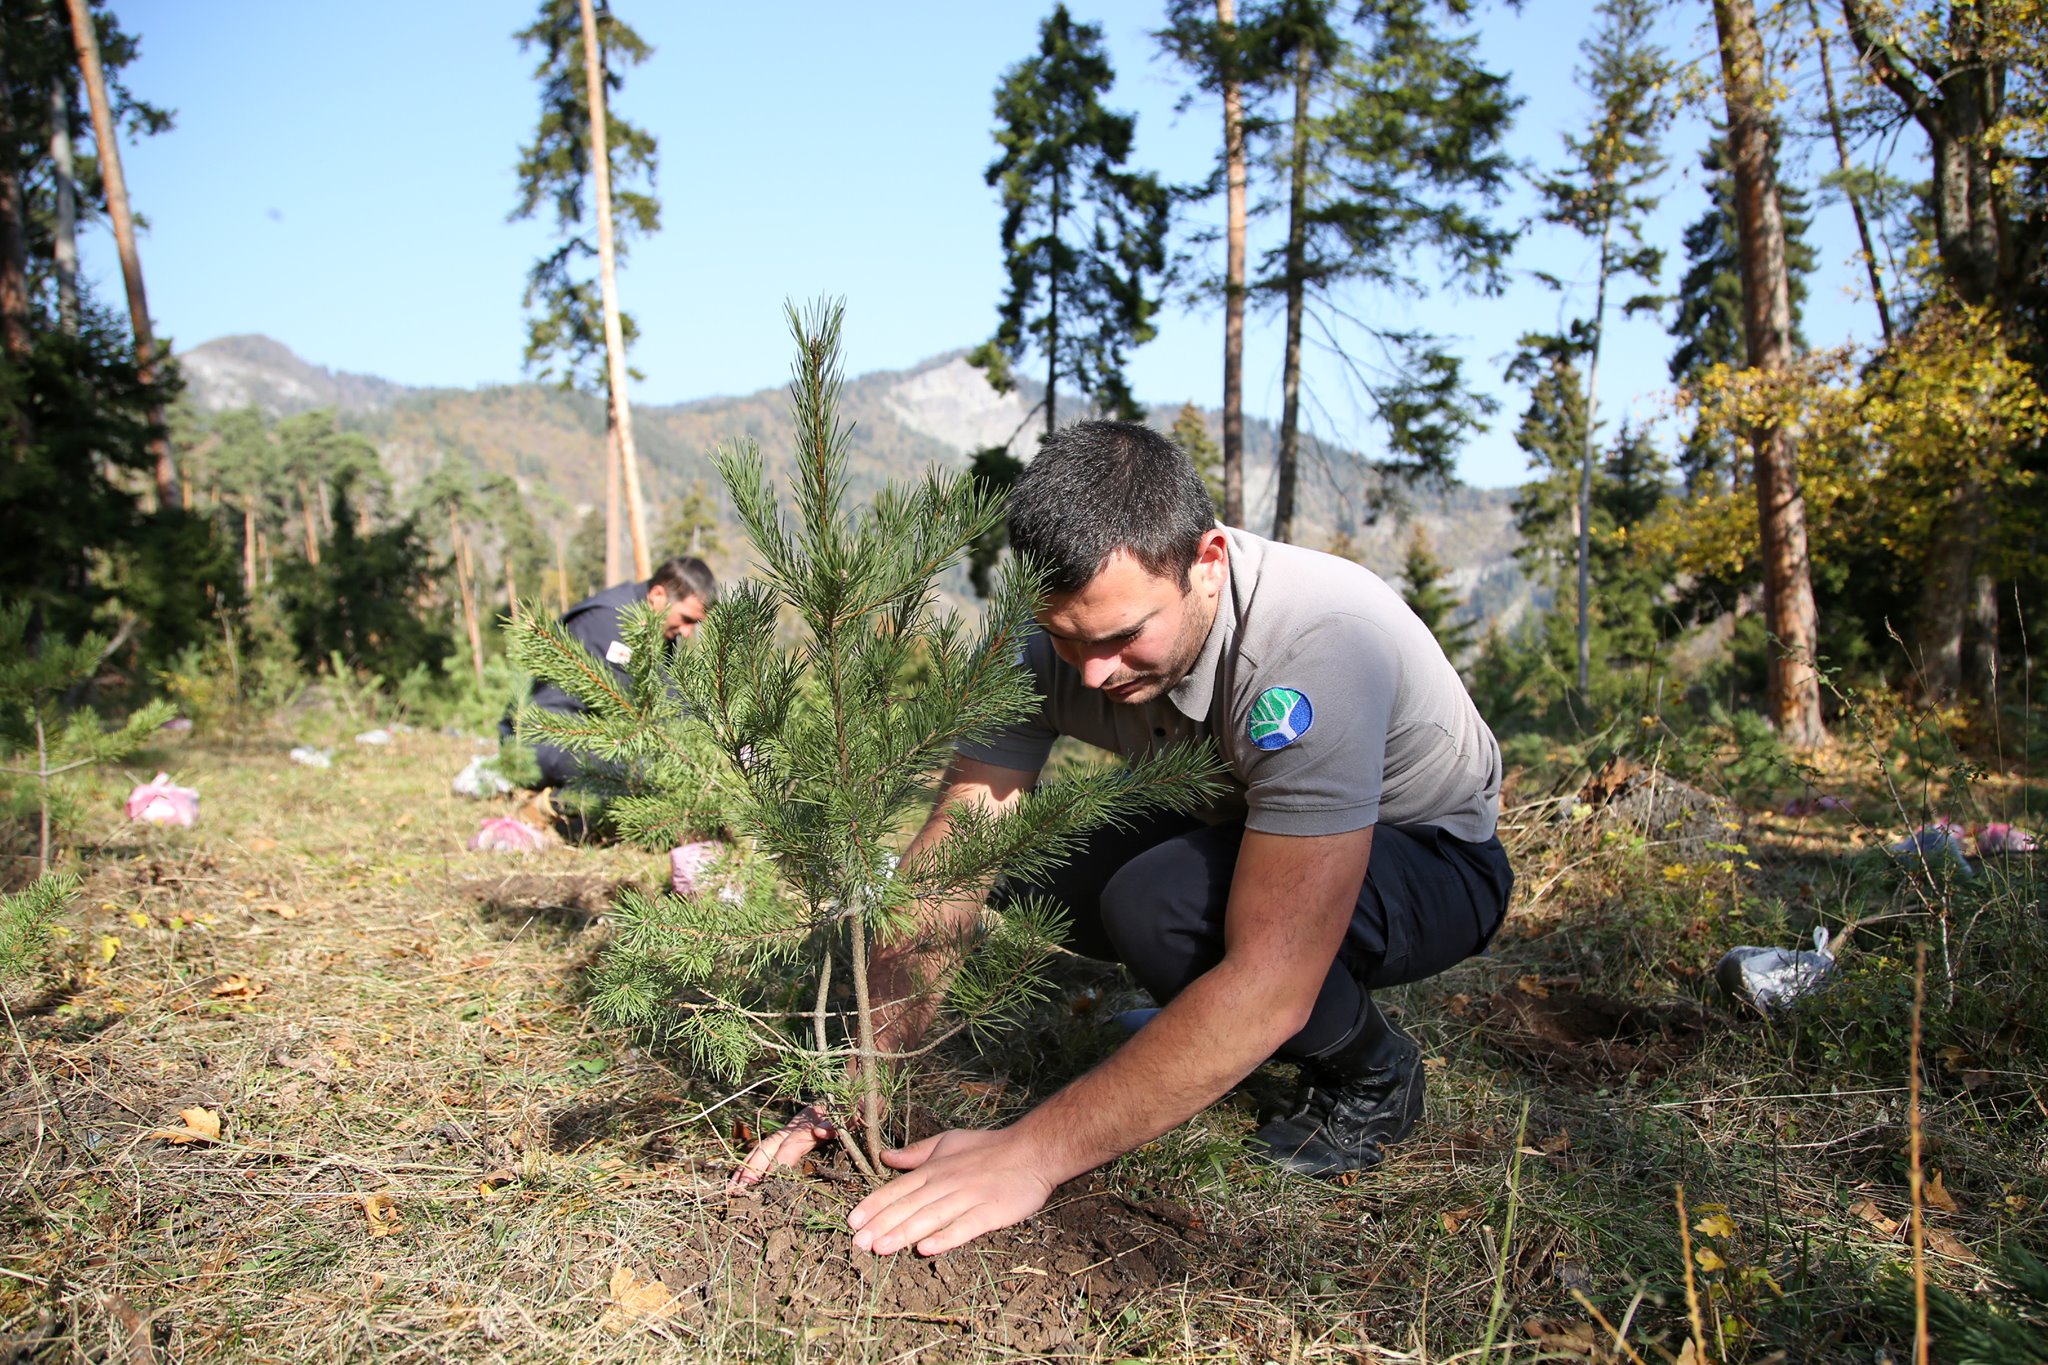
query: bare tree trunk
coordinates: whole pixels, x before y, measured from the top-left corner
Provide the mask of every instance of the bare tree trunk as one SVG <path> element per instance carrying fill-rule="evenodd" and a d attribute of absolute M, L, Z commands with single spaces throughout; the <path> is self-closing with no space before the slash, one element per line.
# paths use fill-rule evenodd
<path fill-rule="evenodd" d="M 26 208 L 20 178 L 12 166 L 0 166 L 0 347 L 10 359 L 20 360 L 30 351 L 30 314 L 27 271 Z"/>
<path fill-rule="evenodd" d="M 508 546 L 503 555 L 503 568 L 508 608 L 508 621 L 516 628 L 519 618 L 519 608 L 513 557 Z"/>
<path fill-rule="evenodd" d="M 1579 489 L 1574 509 L 1576 540 L 1576 685 L 1582 697 L 1590 691 L 1590 528 L 1593 478 L 1597 455 L 1597 401 L 1600 357 L 1604 326 L 1604 308 L 1611 267 L 1611 253 L 1614 213 L 1611 206 L 1603 223 L 1598 262 L 1595 309 L 1591 329 L 1586 398 L 1584 440 L 1581 454 Z"/>
<path fill-rule="evenodd" d="M 1283 369 L 1283 408 L 1277 469 L 1273 539 L 1285 542 L 1291 538 L 1298 462 L 1299 428 L 1299 399 L 1303 318 L 1305 307 L 1305 229 L 1309 99 L 1313 53 L 1305 38 L 1296 49 L 1294 81 L 1294 110 L 1288 235 L 1285 249 L 1286 323 Z"/>
<path fill-rule="evenodd" d="M 1226 169 L 1226 260 L 1222 451 L 1224 490 L 1223 520 L 1227 525 L 1242 526 L 1245 521 L 1243 489 L 1243 361 L 1246 295 L 1246 196 L 1247 170 L 1244 135 L 1242 86 L 1234 71 L 1234 0 L 1216 0 L 1219 42 L 1222 46 L 1223 75 L 1224 141 Z"/>
<path fill-rule="evenodd" d="M 243 551 L 245 586 L 248 597 L 253 600 L 258 589 L 257 566 L 258 532 L 256 526 L 256 517 L 253 502 L 248 502 L 243 508 L 243 528 L 244 540 Z"/>
<path fill-rule="evenodd" d="M 627 391 L 627 368 L 618 301 L 607 144 L 604 67 L 592 0 L 579 0 L 590 124 L 593 187 L 596 206 L 609 392 L 612 398 L 636 578 L 650 578 L 652 571 Z"/>
<path fill-rule="evenodd" d="M 51 86 L 51 143 L 54 209 L 53 262 L 58 288 L 60 325 L 67 334 L 76 334 L 79 322 L 79 306 L 76 230 L 76 194 L 74 156 L 70 132 L 71 112 L 66 80 L 56 79 Z"/>
<path fill-rule="evenodd" d="M 317 566 L 321 563 L 313 504 L 307 484 L 302 480 L 297 484 L 302 514 L 303 533 L 306 559 L 310 565 Z"/>
<path fill-rule="evenodd" d="M 627 562 L 624 550 L 627 538 L 621 524 L 621 465 L 615 409 L 607 399 L 605 540 L 605 586 L 613 586 L 627 578 Z"/>
<path fill-rule="evenodd" d="M 480 628 L 477 617 L 477 605 L 471 583 L 465 538 L 462 533 L 456 507 L 451 502 L 448 511 L 451 530 L 451 555 L 456 575 L 458 592 L 467 638 L 471 648 L 473 670 L 480 689 L 484 683 Z"/>
<path fill-rule="evenodd" d="M 95 140 L 108 209 L 122 266 L 137 351 L 139 377 L 147 389 L 158 384 L 158 362 L 119 149 L 88 0 L 67 0 L 76 49 L 91 109 Z M 155 457 L 155 480 L 159 506 L 181 507 L 182 493 L 160 401 L 153 401 L 148 417 L 157 434 L 151 438 L 150 448 Z"/>
<path fill-rule="evenodd" d="M 568 583 L 566 572 L 565 534 L 559 527 L 554 533 L 555 561 L 559 608 L 560 612 L 566 614 L 570 605 Z"/>
<path fill-rule="evenodd" d="M 1862 199 L 1849 185 L 1848 177 L 1852 169 L 1845 138 L 1826 37 L 1815 0 L 1806 2 L 1816 41 L 1826 103 L 1828 122 L 1840 169 L 1844 174 L 1844 192 L 1852 212 L 1884 340 L 1888 346 L 1894 336 L 1887 297 Z"/>
<path fill-rule="evenodd" d="M 1045 402 L 1046 410 L 1045 434 L 1048 438 L 1056 431 L 1056 387 L 1058 371 L 1059 318 L 1058 309 L 1060 276 L 1056 270 L 1047 273 L 1048 295 L 1046 346 L 1047 373 Z M 1056 174 L 1050 209 L 1051 224 L 1049 236 L 1057 242 L 1063 205 L 1064 180 Z"/>
<path fill-rule="evenodd" d="M 1734 178 L 1746 353 L 1750 368 L 1771 375 L 1790 369 L 1793 358 L 1789 280 L 1764 55 L 1751 0 L 1715 0 L 1714 9 L 1728 118 L 1728 145 Z M 1776 423 L 1749 432 L 1754 459 L 1766 620 L 1772 637 L 1770 697 L 1774 718 L 1783 741 L 1797 748 L 1816 748 L 1826 743 L 1816 666 L 1818 627 L 1796 453 L 1790 431 Z"/>

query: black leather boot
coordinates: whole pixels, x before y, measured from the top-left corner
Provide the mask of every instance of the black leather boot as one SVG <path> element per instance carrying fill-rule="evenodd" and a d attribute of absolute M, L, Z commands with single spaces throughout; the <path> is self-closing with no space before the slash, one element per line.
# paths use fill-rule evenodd
<path fill-rule="evenodd" d="M 1251 1140 L 1254 1153 L 1294 1174 L 1327 1177 L 1375 1166 L 1383 1159 L 1385 1147 L 1409 1136 L 1422 1115 L 1424 1080 L 1420 1044 L 1386 1018 L 1368 997 L 1364 1020 L 1353 1038 L 1302 1064 L 1302 1087 L 1291 1110 L 1260 1128 Z"/>

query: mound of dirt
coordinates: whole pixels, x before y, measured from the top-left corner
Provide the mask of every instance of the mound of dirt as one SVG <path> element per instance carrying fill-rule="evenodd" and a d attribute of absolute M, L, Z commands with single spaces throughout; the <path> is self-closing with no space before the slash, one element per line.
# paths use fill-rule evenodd
<path fill-rule="evenodd" d="M 1691 1001 L 1636 1002 L 1568 989 L 1530 989 L 1520 985 L 1495 993 L 1478 1008 L 1484 1013 L 1483 1035 L 1495 1048 L 1555 1079 L 1587 1085 L 1604 1084 L 1631 1074 L 1658 1075 L 1692 1055 L 1718 1025 L 1715 1015 Z"/>
<path fill-rule="evenodd" d="M 579 932 L 609 911 L 619 891 L 631 883 L 588 873 L 514 873 L 507 876 L 471 879 L 461 884 L 461 891 L 477 904 L 484 919 L 520 927 L 534 921 L 570 932 Z"/>
<path fill-rule="evenodd" d="M 855 1182 L 780 1181 L 704 1210 L 712 1222 L 707 1245 L 728 1248 L 719 1265 L 700 1263 L 699 1254 L 654 1269 L 678 1297 L 722 1298 L 728 1312 L 749 1305 L 760 1330 L 803 1340 L 835 1339 L 834 1354 L 870 1353 L 887 1359 L 913 1349 L 922 1362 L 986 1357 L 992 1354 L 1093 1354 L 1092 1344 L 1145 1298 L 1228 1272 L 1211 1247 L 1217 1241 L 1191 1212 L 1168 1201 L 1142 1202 L 1112 1192 L 1092 1175 L 1062 1188 L 1039 1216 L 937 1258 L 900 1253 L 886 1259 L 855 1250 L 844 1220 L 863 1188 Z"/>
<path fill-rule="evenodd" d="M 1696 857 L 1716 846 L 1741 841 L 1746 817 L 1735 805 L 1662 772 L 1650 770 L 1620 756 L 1611 760 L 1577 793 L 1576 804 L 1592 807 L 1602 822 L 1631 825 L 1652 841 L 1673 844 L 1682 855 Z"/>

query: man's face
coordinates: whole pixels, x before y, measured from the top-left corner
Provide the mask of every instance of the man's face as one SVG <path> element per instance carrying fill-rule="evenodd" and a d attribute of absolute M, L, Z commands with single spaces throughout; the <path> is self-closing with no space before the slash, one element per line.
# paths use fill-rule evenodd
<path fill-rule="evenodd" d="M 1205 534 L 1185 587 L 1172 576 L 1154 575 L 1126 551 L 1117 550 L 1091 580 L 1076 592 L 1052 597 L 1038 617 L 1060 658 L 1079 671 L 1084 685 L 1102 690 L 1109 699 L 1120 704 L 1139 704 L 1160 697 L 1185 677 L 1199 655 L 1213 623 L 1227 562 L 1227 542 L 1219 529 Z"/>
<path fill-rule="evenodd" d="M 655 610 L 663 613 L 663 630 L 665 638 L 671 641 L 690 638 L 705 616 L 705 607 L 702 599 L 691 593 L 672 600 L 667 589 L 657 584 L 649 588 L 647 599 L 649 606 Z"/>

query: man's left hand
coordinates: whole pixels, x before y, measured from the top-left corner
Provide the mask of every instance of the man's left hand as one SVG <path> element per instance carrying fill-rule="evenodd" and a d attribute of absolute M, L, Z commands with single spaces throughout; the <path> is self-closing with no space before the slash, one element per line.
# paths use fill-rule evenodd
<path fill-rule="evenodd" d="M 1020 1140 L 1013 1131 L 952 1130 L 882 1155 L 885 1163 L 906 1173 L 869 1195 L 848 1215 L 856 1246 L 883 1256 L 912 1246 L 927 1257 L 954 1249 L 984 1234 L 1024 1220 L 1042 1208 L 1055 1185 L 1037 1167 L 1028 1139 Z"/>

